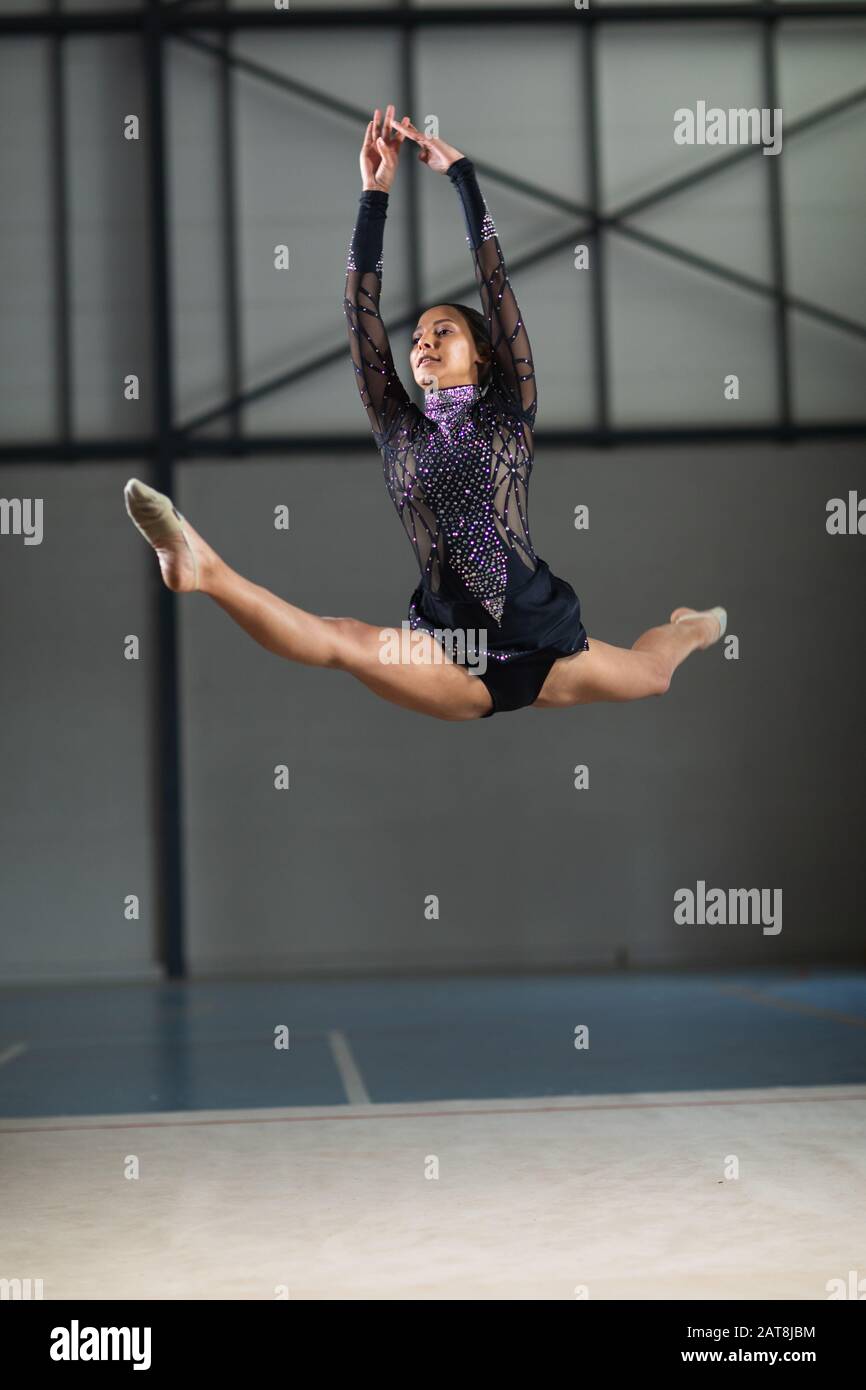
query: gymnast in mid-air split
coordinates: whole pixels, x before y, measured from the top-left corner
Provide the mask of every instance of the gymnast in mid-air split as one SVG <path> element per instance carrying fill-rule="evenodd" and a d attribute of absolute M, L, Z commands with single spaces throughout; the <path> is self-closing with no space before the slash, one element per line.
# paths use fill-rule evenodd
<path fill-rule="evenodd" d="M 264 648 L 291 661 L 348 672 L 385 700 L 426 715 L 451 721 L 481 718 L 527 706 L 550 709 L 601 701 L 629 701 L 667 692 L 673 673 L 690 653 L 719 641 L 727 624 L 725 609 L 676 608 L 668 621 L 641 634 L 629 650 L 586 636 L 576 592 L 537 556 L 529 536 L 527 491 L 533 459 L 537 396 L 531 349 L 496 232 L 470 159 L 444 141 L 420 133 L 406 116 L 397 124 L 390 104 L 383 115 L 377 108 L 365 131 L 360 160 L 363 187 L 347 261 L 344 307 L 357 386 L 383 461 L 387 488 L 418 559 L 420 578 L 401 628 L 381 628 L 350 617 L 319 616 L 292 605 L 233 571 L 163 494 L 132 478 L 124 490 L 129 516 L 157 553 L 164 583 L 173 591 L 206 593 Z M 418 159 L 428 170 L 448 177 L 460 200 L 482 308 L 438 302 L 421 314 L 413 332 L 409 362 L 416 384 L 425 392 L 423 410 L 414 405 L 397 374 L 380 309 L 384 223 L 401 148 L 409 140 L 419 147 Z M 485 661 L 454 659 L 453 637 L 470 633 L 465 650 L 486 653 Z"/>

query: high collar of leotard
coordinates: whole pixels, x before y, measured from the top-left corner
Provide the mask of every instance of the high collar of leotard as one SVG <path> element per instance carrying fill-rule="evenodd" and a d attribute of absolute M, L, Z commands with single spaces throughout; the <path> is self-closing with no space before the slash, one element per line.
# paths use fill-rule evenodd
<path fill-rule="evenodd" d="M 424 401 L 424 412 L 425 416 L 440 425 L 450 427 L 462 417 L 481 396 L 481 388 L 474 384 L 465 384 L 425 392 Z"/>

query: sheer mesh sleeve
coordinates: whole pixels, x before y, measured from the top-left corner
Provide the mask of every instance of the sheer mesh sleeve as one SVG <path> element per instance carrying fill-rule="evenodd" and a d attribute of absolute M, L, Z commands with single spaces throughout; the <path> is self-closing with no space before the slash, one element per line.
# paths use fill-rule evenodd
<path fill-rule="evenodd" d="M 497 392 L 523 419 L 531 431 L 534 427 L 537 401 L 534 367 L 529 340 L 514 293 L 508 278 L 501 248 L 491 216 L 477 182 L 473 163 L 467 156 L 452 163 L 447 172 L 460 197 L 467 229 L 467 239 L 472 253 L 483 312 L 491 339 L 494 357 L 490 389 Z"/>
<path fill-rule="evenodd" d="M 349 332 L 351 356 L 361 400 L 367 412 L 377 446 L 381 446 L 412 403 L 396 372 L 386 329 L 378 311 L 382 280 L 382 245 L 389 194 L 379 190 L 365 190 L 361 195 L 357 218 L 348 253 L 344 305 Z"/>

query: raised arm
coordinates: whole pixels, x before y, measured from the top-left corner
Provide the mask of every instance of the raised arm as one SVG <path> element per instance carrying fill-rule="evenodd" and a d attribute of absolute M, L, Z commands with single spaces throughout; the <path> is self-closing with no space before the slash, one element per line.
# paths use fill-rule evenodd
<path fill-rule="evenodd" d="M 516 409 L 531 430 L 534 426 L 537 407 L 536 383 L 530 343 L 506 269 L 495 227 L 478 184 L 473 163 L 468 157 L 463 156 L 448 166 L 447 173 L 460 197 L 484 315 L 493 347 L 493 366 L 490 390 L 496 390 L 512 408 Z"/>
<path fill-rule="evenodd" d="M 365 189 L 361 195 L 357 218 L 348 254 L 344 304 L 349 334 L 351 356 L 359 392 L 379 448 L 407 409 L 412 403 L 396 372 L 386 329 L 379 312 L 382 277 L 382 245 L 389 193 L 376 189 Z"/>

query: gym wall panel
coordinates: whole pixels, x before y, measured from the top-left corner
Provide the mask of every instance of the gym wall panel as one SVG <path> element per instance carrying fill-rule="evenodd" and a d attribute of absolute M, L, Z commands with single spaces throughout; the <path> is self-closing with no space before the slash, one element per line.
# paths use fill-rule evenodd
<path fill-rule="evenodd" d="M 863 575 L 856 539 L 826 535 L 826 499 L 866 485 L 862 448 L 852 445 L 756 446 L 573 452 L 542 449 L 535 470 L 530 518 L 537 551 L 578 590 L 589 635 L 624 647 L 678 605 L 727 604 L 740 658 L 726 661 L 721 645 L 690 660 L 664 700 L 549 711 L 456 724 L 430 720 L 383 702 L 345 673 L 290 665 L 259 648 L 212 604 L 183 600 L 182 661 L 187 904 L 191 969 L 198 974 L 270 970 L 339 970 L 635 964 L 696 965 L 851 959 L 859 952 L 863 866 L 839 870 L 839 824 L 857 823 L 860 795 L 856 748 L 864 696 L 864 673 L 845 634 L 855 630 Z M 180 505 L 235 568 L 311 612 L 397 625 L 404 617 L 416 571 L 371 452 L 321 468 L 314 459 L 183 466 Z M 701 880 L 710 886 L 783 889 L 783 931 L 675 925 L 672 894 Z M 273 531 L 273 506 L 282 500 L 292 507 L 290 532 Z M 576 504 L 590 506 L 590 530 L 574 531 Z M 577 765 L 589 767 L 589 790 L 573 789 Z M 275 790 L 274 768 L 289 767 L 289 790 Z M 439 896 L 439 920 L 424 917 L 428 894 Z"/>
<path fill-rule="evenodd" d="M 759 153 L 727 169 L 719 168 L 699 183 L 665 196 L 650 206 L 624 219 L 626 229 L 636 230 L 662 242 L 685 257 L 695 256 L 765 286 L 772 284 L 770 217 L 770 196 L 767 161 Z M 714 283 L 714 276 L 707 270 L 701 272 L 707 284 Z M 667 259 L 670 266 L 677 267 L 677 254 L 669 254 Z"/>
<path fill-rule="evenodd" d="M 866 327 L 866 276 L 863 272 L 864 222 L 866 218 L 866 178 L 852 178 L 852 171 L 861 166 L 866 134 L 866 101 L 859 110 L 846 112 L 792 140 L 784 168 L 787 257 L 789 269 L 789 292 Z"/>
<path fill-rule="evenodd" d="M 150 339 L 151 275 L 147 205 L 147 145 L 150 123 L 145 98 L 140 41 L 134 38 L 77 38 L 69 44 L 66 62 L 66 125 L 68 152 L 74 425 L 79 438 L 122 438 L 146 435 L 152 426 L 154 403 Z M 140 118 L 141 136 L 137 141 L 124 139 L 124 119 L 132 113 Z M 124 399 L 124 379 L 132 373 L 140 379 L 140 400 Z"/>
<path fill-rule="evenodd" d="M 11 15 L 24 14 L 39 14 L 46 13 L 49 8 L 49 0 L 4 0 L 4 6 L 5 12 Z"/>
<path fill-rule="evenodd" d="M 365 104 L 396 87 L 399 41 L 392 33 L 358 31 L 350 47 L 336 48 L 324 33 L 299 33 L 284 41 L 253 32 L 238 38 L 237 52 L 321 93 L 326 105 L 334 96 L 359 109 L 354 128 L 346 117 L 271 86 L 242 71 L 237 75 L 238 226 L 244 383 L 250 388 L 280 373 L 307 365 L 315 356 L 338 348 L 347 366 L 341 378 L 353 385 L 343 305 L 346 260 L 362 186 L 358 160 L 366 119 Z M 303 376 L 295 387 L 251 404 L 245 418 L 252 433 L 358 430 L 358 392 L 344 389 L 334 397 L 318 372 Z M 406 310 L 406 198 L 395 192 L 385 234 L 383 307 L 393 317 Z M 280 243 L 289 246 L 289 270 L 274 269 L 274 247 Z"/>
<path fill-rule="evenodd" d="M 584 201 L 588 198 L 588 162 L 584 133 L 583 34 L 578 21 L 557 26 L 533 26 L 530 18 L 525 26 L 513 23 L 502 29 L 468 26 L 457 31 L 437 28 L 419 31 L 414 41 L 415 58 L 413 68 L 418 106 L 418 115 L 397 110 L 398 118 L 406 113 L 421 130 L 429 113 L 438 116 L 442 137 L 474 158 L 500 168 L 506 175 L 563 198 Z M 550 216 L 552 210 L 524 199 L 524 215 Z M 438 220 L 425 224 L 437 242 L 442 240 Z M 425 173 L 421 188 L 445 181 Z M 524 59 L 531 52 L 532 64 Z M 543 88 L 537 76 L 543 73 Z"/>
<path fill-rule="evenodd" d="M 598 47 L 598 117 L 603 207 L 608 212 L 666 182 L 711 165 L 733 152 L 733 146 L 679 145 L 674 142 L 674 112 L 681 107 L 694 109 L 698 99 L 722 108 L 764 106 L 760 26 L 733 21 L 689 23 L 674 22 L 601 26 Z M 758 209 L 752 210 L 756 227 L 760 225 Z M 759 153 L 749 158 L 766 159 Z"/>
<path fill-rule="evenodd" d="M 866 20 L 852 17 L 822 24 L 800 19 L 784 19 L 775 26 L 779 92 L 786 121 L 793 122 L 810 115 L 821 107 L 863 89 L 866 66 Z"/>
<path fill-rule="evenodd" d="M 866 336 L 854 336 L 795 311 L 790 316 L 792 355 L 792 375 L 796 405 L 795 415 L 798 422 L 807 424 L 861 418 L 866 400 Z M 866 449 L 861 443 L 861 449 L 866 457 Z"/>
<path fill-rule="evenodd" d="M 65 11 L 71 13 L 83 12 L 120 11 L 142 10 L 147 5 L 147 0 L 61 0 L 61 8 Z"/>
<path fill-rule="evenodd" d="M 771 302 L 615 235 L 608 237 L 605 284 L 608 307 L 611 377 L 611 412 L 614 425 L 626 428 L 644 423 L 686 425 L 700 421 L 720 425 L 771 424 L 777 417 L 774 308 Z M 733 373 L 739 378 L 739 400 L 725 400 L 725 379 Z"/>
<path fill-rule="evenodd" d="M 7 194 L 0 201 L 0 350 L 0 429 L 5 439 L 19 441 L 52 438 L 57 430 L 57 380 L 54 344 L 54 248 L 50 157 L 49 54 L 47 46 L 39 40 L 20 38 L 0 46 L 0 127 L 4 133 L 0 143 L 0 183 Z"/>
<path fill-rule="evenodd" d="M 74 466 L 4 466 L 0 475 L 2 497 L 43 499 L 42 544 L 25 545 L 22 535 L 0 535 L 0 623 L 3 657 L 0 667 L 0 766 L 3 772 L 0 799 L 0 981 L 144 978 L 157 977 L 160 905 L 157 899 L 154 799 L 157 748 L 153 722 L 154 679 L 157 667 L 154 590 L 159 582 L 151 553 L 125 517 L 122 486 L 133 471 L 148 480 L 140 465 L 83 462 Z M 140 639 L 140 659 L 124 659 L 125 641 L 132 634 Z M 137 921 L 125 917 L 125 899 L 134 893 L 141 903 Z"/>
<path fill-rule="evenodd" d="M 229 326 L 224 257 L 227 233 L 223 217 L 220 99 L 220 60 L 177 40 L 167 47 L 168 178 L 171 212 L 171 293 L 176 390 L 175 411 L 182 422 L 224 401 L 229 393 L 228 358 Z M 227 421 L 222 417 L 206 428 L 217 434 L 225 433 Z"/>
<path fill-rule="evenodd" d="M 666 5 L 672 6 L 694 4 L 695 0 L 665 0 Z M 649 5 L 657 3 L 657 0 L 634 0 L 634 4 L 641 5 L 645 4 Z M 746 7 L 752 4 L 754 0 L 731 0 L 731 3 L 741 3 Z M 605 4 L 611 3 L 611 0 L 598 0 L 598 7 L 602 9 Z M 712 3 L 712 0 L 704 0 L 704 3 Z M 612 1 L 616 4 L 616 0 Z"/>

